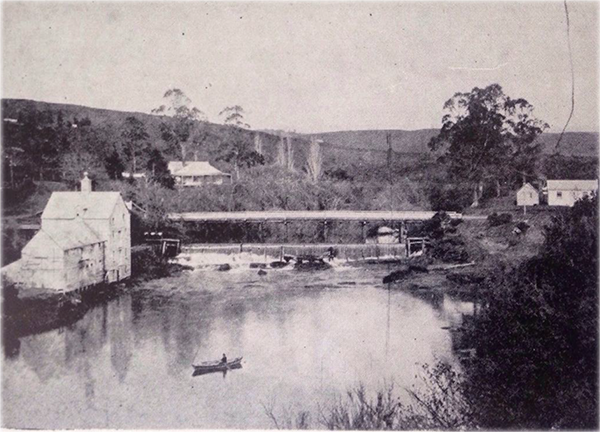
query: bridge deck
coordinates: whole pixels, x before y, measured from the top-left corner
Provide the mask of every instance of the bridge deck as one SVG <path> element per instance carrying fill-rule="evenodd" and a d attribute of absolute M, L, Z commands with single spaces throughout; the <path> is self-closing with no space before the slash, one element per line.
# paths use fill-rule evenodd
<path fill-rule="evenodd" d="M 436 213 L 432 211 L 359 211 L 337 210 L 330 210 L 328 211 L 252 211 L 230 212 L 200 212 L 178 213 L 169 213 L 168 218 L 172 220 L 195 221 L 255 221 L 259 222 L 272 221 L 300 221 L 317 220 L 322 221 L 329 220 L 352 221 L 419 221 L 431 219 Z M 452 219 L 461 219 L 463 214 L 453 212 L 446 212 Z"/>

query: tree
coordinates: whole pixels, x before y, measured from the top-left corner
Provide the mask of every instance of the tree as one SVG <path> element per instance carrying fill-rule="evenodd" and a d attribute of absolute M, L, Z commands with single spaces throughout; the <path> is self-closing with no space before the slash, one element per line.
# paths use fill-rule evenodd
<path fill-rule="evenodd" d="M 287 163 L 286 162 L 286 156 L 285 137 L 281 136 L 278 144 L 277 151 L 276 164 L 280 166 L 285 167 Z"/>
<path fill-rule="evenodd" d="M 125 166 L 122 161 L 121 157 L 115 148 L 111 153 L 105 160 L 105 168 L 108 175 L 110 179 L 114 180 L 118 180 L 122 179 L 122 174 L 125 168 Z"/>
<path fill-rule="evenodd" d="M 291 137 L 287 134 L 285 144 L 286 142 L 286 156 L 287 166 L 288 170 L 293 171 L 294 171 L 294 158 L 293 143 Z"/>
<path fill-rule="evenodd" d="M 24 150 L 19 147 L 6 147 L 2 149 L 2 155 L 4 160 L 8 163 L 10 174 L 10 184 L 13 189 L 15 187 L 14 176 L 14 168 L 23 164 Z"/>
<path fill-rule="evenodd" d="M 450 172 L 454 177 L 471 183 L 473 192 L 473 206 L 477 206 L 483 193 L 483 180 L 493 180 L 499 193 L 501 183 L 509 176 L 519 175 L 523 178 L 534 175 L 534 169 L 540 150 L 535 141 L 537 137 L 548 125 L 535 118 L 532 113 L 534 108 L 524 99 L 512 99 L 504 94 L 500 85 L 493 84 L 483 89 L 475 88 L 468 93 L 457 93 L 444 104 L 445 114 L 442 119 L 442 127 L 438 135 L 430 139 L 429 146 L 432 151 L 445 150 L 440 160 L 448 165 Z"/>
<path fill-rule="evenodd" d="M 128 116 L 125 120 L 122 126 L 121 136 L 123 140 L 123 151 L 129 162 L 131 175 L 137 173 L 137 164 L 138 158 L 144 154 L 149 148 L 148 140 L 149 136 L 146 131 L 144 123 L 132 116 Z"/>
<path fill-rule="evenodd" d="M 224 117 L 223 122 L 226 125 L 230 126 L 234 126 L 242 128 L 249 129 L 251 126 L 244 122 L 244 116 L 245 112 L 243 108 L 237 105 L 224 108 L 218 115 Z"/>
<path fill-rule="evenodd" d="M 250 127 L 244 120 L 244 110 L 240 105 L 234 105 L 236 106 L 226 107 L 218 114 L 224 117 L 224 124 L 229 126 L 228 133 L 228 140 L 220 146 L 217 160 L 222 160 L 231 163 L 234 167 L 236 180 L 240 179 L 240 169 L 245 166 L 249 168 L 256 165 L 263 165 L 265 162 L 264 156 L 256 151 L 256 142 L 253 147 L 248 141 L 248 136 L 244 129 Z"/>
<path fill-rule="evenodd" d="M 79 152 L 74 152 L 66 154 L 63 158 L 60 166 L 63 180 L 73 186 L 77 185 L 82 178 L 84 172 L 88 172 L 90 178 L 95 181 L 102 180 L 107 180 L 109 177 L 103 164 L 96 156 L 84 151 Z"/>
<path fill-rule="evenodd" d="M 317 140 L 313 137 L 310 142 L 309 152 L 308 154 L 306 168 L 310 178 L 313 182 L 317 182 L 320 178 L 322 173 L 322 158 L 321 141 Z"/>
<path fill-rule="evenodd" d="M 189 99 L 181 89 L 170 89 L 162 96 L 166 103 L 157 108 L 152 110 L 153 114 L 171 117 L 171 119 L 162 122 L 160 127 L 162 139 L 169 145 L 171 151 L 175 153 L 179 153 L 181 160 L 185 163 L 187 156 L 187 150 L 192 143 L 196 146 L 201 145 L 207 136 L 198 131 L 199 122 L 207 120 L 205 114 L 193 105 L 191 99 Z"/>
<path fill-rule="evenodd" d="M 255 152 L 261 155 L 264 155 L 263 150 L 263 145 L 262 138 L 258 132 L 255 136 L 254 143 L 254 148 Z"/>
<path fill-rule="evenodd" d="M 249 168 L 258 165 L 263 165 L 265 162 L 264 156 L 256 152 L 248 141 L 240 133 L 232 132 L 230 136 L 229 140 L 221 145 L 219 149 L 219 155 L 217 156 L 217 160 L 222 160 L 230 163 L 234 166 L 236 180 L 240 180 L 240 168 L 245 167 Z"/>
<path fill-rule="evenodd" d="M 150 153 L 146 167 L 150 179 L 164 187 L 169 189 L 173 189 L 175 182 L 168 168 L 168 162 L 164 158 L 161 152 L 155 148 Z"/>

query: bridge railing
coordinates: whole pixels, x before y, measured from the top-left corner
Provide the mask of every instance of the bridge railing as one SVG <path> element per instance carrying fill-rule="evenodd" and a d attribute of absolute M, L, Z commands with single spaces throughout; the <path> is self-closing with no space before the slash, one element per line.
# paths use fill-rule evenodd
<path fill-rule="evenodd" d="M 431 219 L 437 212 L 431 211 L 359 211 L 337 210 L 313 211 L 286 211 L 274 210 L 272 211 L 248 211 L 226 212 L 195 212 L 173 213 L 168 214 L 168 218 L 172 220 L 195 221 L 282 221 L 305 220 L 337 220 L 360 221 L 419 221 Z M 462 214 L 454 212 L 447 212 L 450 218 L 455 219 L 462 219 Z"/>

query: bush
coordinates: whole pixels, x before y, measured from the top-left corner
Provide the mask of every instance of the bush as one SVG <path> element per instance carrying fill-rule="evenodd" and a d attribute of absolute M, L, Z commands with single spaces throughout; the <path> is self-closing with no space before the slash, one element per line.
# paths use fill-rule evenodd
<path fill-rule="evenodd" d="M 470 257 L 464 241 L 458 236 L 454 236 L 450 237 L 447 237 L 434 241 L 431 246 L 431 256 L 435 259 L 448 263 L 464 263 L 468 262 Z"/>
<path fill-rule="evenodd" d="M 493 214 L 489 215 L 487 219 L 490 226 L 498 226 L 510 223 L 512 222 L 512 215 L 507 213 L 503 213 L 498 215 L 497 213 L 491 213 Z"/>
<path fill-rule="evenodd" d="M 529 224 L 523 221 L 522 221 L 518 223 L 515 228 L 519 230 L 522 234 L 526 234 L 530 226 Z"/>

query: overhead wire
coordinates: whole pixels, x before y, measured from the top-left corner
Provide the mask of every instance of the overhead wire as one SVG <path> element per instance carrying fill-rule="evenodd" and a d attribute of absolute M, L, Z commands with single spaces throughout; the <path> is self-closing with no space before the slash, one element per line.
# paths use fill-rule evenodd
<path fill-rule="evenodd" d="M 567 40 L 571 73 L 571 108 L 569 116 L 561 133 L 557 141 L 555 148 L 556 154 L 559 150 L 559 146 L 561 142 L 565 132 L 572 118 L 574 112 L 575 104 L 575 96 L 574 92 L 575 88 L 575 81 L 573 60 L 571 43 L 570 38 L 570 26 L 569 13 L 567 4 L 567 0 L 563 0 L 566 18 L 567 36 Z"/>

